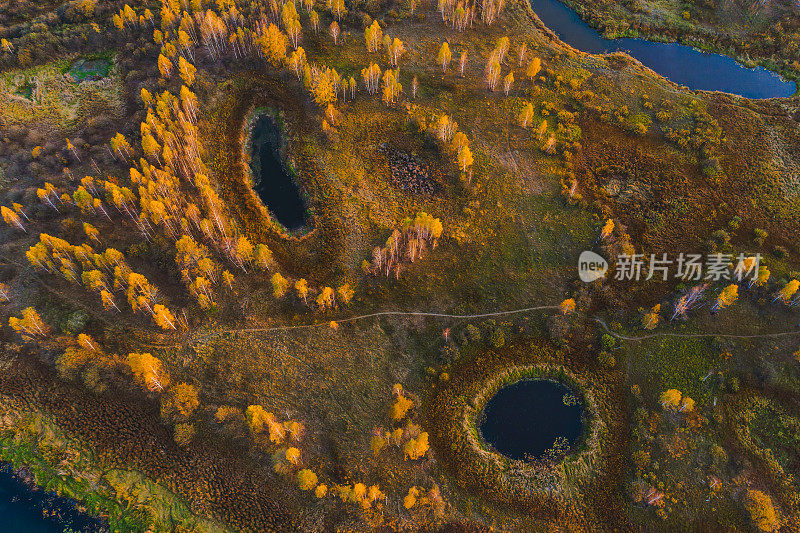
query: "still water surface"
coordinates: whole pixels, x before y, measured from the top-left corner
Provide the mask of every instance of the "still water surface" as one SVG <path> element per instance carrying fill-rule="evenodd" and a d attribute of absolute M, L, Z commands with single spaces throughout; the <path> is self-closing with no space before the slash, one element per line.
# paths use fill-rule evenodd
<path fill-rule="evenodd" d="M 792 96 L 798 90 L 795 84 L 762 67 L 746 68 L 730 57 L 701 51 L 679 43 L 662 43 L 630 38 L 606 39 L 597 31 L 581 19 L 576 12 L 558 0 L 530 0 L 532 8 L 546 26 L 572 47 L 589 53 L 626 52 L 646 66 L 674 82 L 694 90 L 720 91 L 757 99 Z"/>
<path fill-rule="evenodd" d="M 14 473 L 10 465 L 6 463 L 0 463 L 0 533 L 62 533 L 66 531 L 88 533 L 107 532 L 109 527 L 103 521 L 78 510 L 74 501 L 68 498 L 63 498 L 25 482 Z"/>
<path fill-rule="evenodd" d="M 280 224 L 290 231 L 304 227 L 307 223 L 306 207 L 298 187 L 291 173 L 286 167 L 281 157 L 280 150 L 280 129 L 275 119 L 267 114 L 262 114 L 256 118 L 252 133 L 251 142 L 252 147 L 251 168 L 255 181 L 254 189 L 264 203 Z"/>
<path fill-rule="evenodd" d="M 564 401 L 566 394 L 578 400 L 579 394 L 560 383 L 549 380 L 535 380 L 527 379 L 500 389 L 486 404 L 480 421 L 480 431 L 484 440 L 490 444 L 500 453 L 514 459 L 539 458 L 554 445 L 557 439 L 565 439 L 570 448 L 579 442 L 583 430 L 583 401 L 572 402 Z"/>

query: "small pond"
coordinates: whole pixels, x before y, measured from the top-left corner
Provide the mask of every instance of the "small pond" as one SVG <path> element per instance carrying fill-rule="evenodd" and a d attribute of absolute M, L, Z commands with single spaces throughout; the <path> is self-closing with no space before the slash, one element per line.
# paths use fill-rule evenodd
<path fill-rule="evenodd" d="M 112 63 L 109 59 L 103 58 L 82 58 L 73 63 L 68 72 L 75 82 L 90 81 L 100 80 L 108 75 L 112 67 Z"/>
<path fill-rule="evenodd" d="M 60 497 L 24 481 L 16 474 L 8 463 L 0 463 L 0 530 L 4 533 L 59 533 L 70 530 L 85 533 L 103 532 L 109 530 L 106 522 L 78 510 L 76 503 L 71 499 Z"/>
<path fill-rule="evenodd" d="M 583 404 L 577 392 L 556 381 L 541 379 L 526 379 L 500 389 L 487 403 L 479 420 L 481 437 L 498 452 L 508 457 L 519 460 L 540 458 L 553 448 L 556 442 L 560 442 L 564 451 L 576 445 L 583 432 Z"/>
<path fill-rule="evenodd" d="M 558 0 L 530 0 L 532 8 L 546 26 L 572 47 L 590 53 L 626 52 L 654 71 L 678 84 L 684 85 L 694 90 L 720 91 L 755 99 L 792 96 L 798 89 L 795 84 L 762 67 L 746 68 L 730 57 L 701 51 L 679 43 L 663 43 L 631 38 L 607 39 L 580 18 L 577 13 Z"/>
<path fill-rule="evenodd" d="M 260 113 L 253 119 L 250 143 L 252 151 L 250 161 L 250 166 L 254 180 L 254 190 L 278 222 L 290 231 L 298 230 L 308 224 L 306 207 L 292 171 L 285 164 L 281 152 L 281 130 L 274 117 L 266 113 Z"/>

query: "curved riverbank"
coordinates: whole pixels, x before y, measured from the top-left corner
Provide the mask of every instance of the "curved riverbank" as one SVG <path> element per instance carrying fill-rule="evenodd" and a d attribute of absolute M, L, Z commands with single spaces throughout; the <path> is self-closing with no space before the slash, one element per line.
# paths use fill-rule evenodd
<path fill-rule="evenodd" d="M 135 470 L 118 468 L 104 463 L 85 442 L 66 432 L 52 420 L 47 413 L 30 411 L 9 396 L 0 396 L 0 459 L 7 468 L 23 469 L 25 481 L 14 479 L 11 472 L 0 473 L 0 495 L 5 488 L 15 491 L 17 498 L 6 507 L 0 502 L 0 514 L 3 518 L 3 532 L 47 533 L 64 531 L 65 527 L 84 532 L 117 531 L 163 531 L 179 529 L 223 533 L 229 529 L 215 521 L 195 514 L 188 503 L 163 485 Z M 13 529 L 16 523 L 22 529 Z"/>
<path fill-rule="evenodd" d="M 97 533 L 109 531 L 109 526 L 106 520 L 88 514 L 76 500 L 59 496 L 36 485 L 34 473 L 26 466 L 17 470 L 9 463 L 0 463 L 0 515 L 3 521 L 3 533 L 61 533 L 65 531 L 79 531 L 83 533 Z"/>
<path fill-rule="evenodd" d="M 626 52 L 656 72 L 676 83 L 696 90 L 725 92 L 753 99 L 795 96 L 800 90 L 795 82 L 800 81 L 796 71 L 782 66 L 767 57 L 756 62 L 730 42 L 709 42 L 706 34 L 686 33 L 677 28 L 661 28 L 665 31 L 642 32 L 629 29 L 621 32 L 608 28 L 597 7 L 573 0 L 531 0 L 531 7 L 544 24 L 563 41 L 572 47 L 588 53 Z"/>
<path fill-rule="evenodd" d="M 709 52 L 675 42 L 661 42 L 628 37 L 607 39 L 580 17 L 580 12 L 557 0 L 531 0 L 531 8 L 546 26 L 566 44 L 581 51 L 594 54 L 620 52 L 626 52 L 644 65 L 673 82 L 695 90 L 724 92 L 754 99 L 794 96 L 798 90 L 796 84 L 763 67 L 747 68 L 735 59 L 721 54 Z"/>

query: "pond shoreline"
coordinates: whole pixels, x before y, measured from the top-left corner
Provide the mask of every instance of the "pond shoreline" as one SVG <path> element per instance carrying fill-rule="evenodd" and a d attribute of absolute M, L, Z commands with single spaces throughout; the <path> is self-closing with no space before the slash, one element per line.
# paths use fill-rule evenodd
<path fill-rule="evenodd" d="M 245 114 L 244 129 L 244 139 L 242 145 L 242 156 L 248 184 L 267 212 L 272 223 L 286 236 L 301 238 L 313 231 L 313 213 L 309 207 L 309 202 L 299 182 L 297 173 L 291 161 L 286 157 L 287 143 L 287 125 L 279 110 L 266 106 L 254 106 Z M 263 175 L 265 158 L 277 161 L 265 161 L 279 167 L 279 170 L 288 183 L 267 183 Z M 283 192 L 283 198 L 277 200 L 297 204 L 287 207 L 282 204 L 278 210 L 269 202 L 267 189 L 272 185 L 277 185 L 278 193 Z M 287 217 L 299 222 L 289 227 L 285 224 Z M 269 158 L 264 150 L 271 150 L 273 158 Z M 263 121 L 270 121 L 272 125 L 264 126 Z"/>
<path fill-rule="evenodd" d="M 526 462 L 505 456 L 490 448 L 487 442 L 483 440 L 479 430 L 480 418 L 488 403 L 500 390 L 527 380 L 550 381 L 557 383 L 579 394 L 583 404 L 582 421 L 582 431 L 568 455 L 562 459 L 562 463 L 577 461 L 597 450 L 599 443 L 599 436 L 603 422 L 589 385 L 564 366 L 547 364 L 534 364 L 530 365 L 516 365 L 504 369 L 484 382 L 464 412 L 463 426 L 473 447 L 496 456 L 506 463 L 506 467 L 521 466 Z"/>

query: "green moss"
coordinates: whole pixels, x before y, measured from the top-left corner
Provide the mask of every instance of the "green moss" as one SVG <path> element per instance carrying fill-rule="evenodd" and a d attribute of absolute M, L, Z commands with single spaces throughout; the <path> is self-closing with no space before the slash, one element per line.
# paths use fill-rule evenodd
<path fill-rule="evenodd" d="M 71 76 L 76 82 L 80 82 L 89 79 L 107 78 L 113 67 L 112 56 L 106 57 L 99 55 L 93 57 L 89 56 L 77 60 L 64 72 Z"/>
<path fill-rule="evenodd" d="M 698 339 L 673 337 L 663 337 L 630 348 L 629 357 L 632 365 L 645 374 L 644 378 L 652 387 L 655 395 L 665 390 L 674 388 L 691 397 L 701 404 L 711 401 L 712 390 L 703 378 L 716 366 L 710 340 L 702 338 Z"/>
<path fill-rule="evenodd" d="M 15 93 L 20 96 L 29 100 L 32 100 L 32 96 L 34 85 L 31 81 L 26 79 L 25 81 L 17 86 Z"/>

